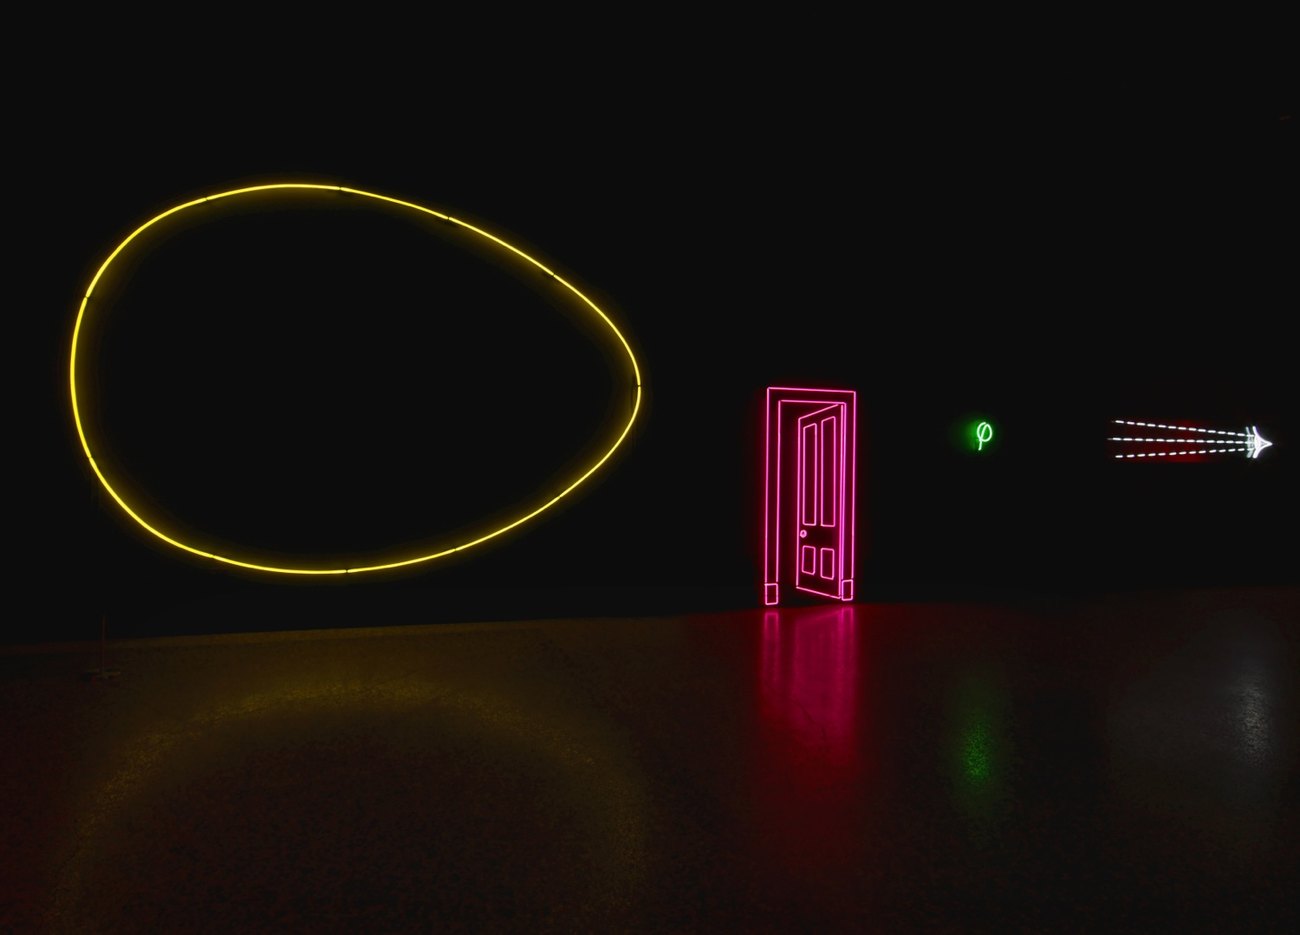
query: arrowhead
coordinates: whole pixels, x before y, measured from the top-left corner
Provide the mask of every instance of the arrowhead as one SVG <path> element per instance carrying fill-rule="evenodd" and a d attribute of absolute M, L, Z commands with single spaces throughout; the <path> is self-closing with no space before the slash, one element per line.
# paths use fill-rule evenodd
<path fill-rule="evenodd" d="M 1256 427 L 1252 426 L 1251 431 L 1250 440 L 1252 446 L 1248 457 L 1253 459 L 1257 458 L 1263 449 L 1272 446 L 1273 443 L 1260 436 Z"/>

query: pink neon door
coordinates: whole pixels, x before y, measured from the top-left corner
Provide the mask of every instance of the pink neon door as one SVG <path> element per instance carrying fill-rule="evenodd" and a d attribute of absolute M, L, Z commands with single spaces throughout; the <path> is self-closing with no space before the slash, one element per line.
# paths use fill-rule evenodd
<path fill-rule="evenodd" d="M 797 421 L 797 453 L 798 461 L 796 517 L 796 585 L 799 589 L 839 599 L 844 575 L 844 526 L 845 406 L 837 403 L 799 417 Z"/>

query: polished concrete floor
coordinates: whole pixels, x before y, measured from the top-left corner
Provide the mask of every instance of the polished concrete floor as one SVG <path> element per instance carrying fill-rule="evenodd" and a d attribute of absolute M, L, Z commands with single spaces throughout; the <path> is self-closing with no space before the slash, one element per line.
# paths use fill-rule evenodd
<path fill-rule="evenodd" d="M 3 831 L 0 841 L 0 930 L 190 932 L 317 931 L 1034 931 L 1289 930 L 1300 854 L 1300 590 L 1187 592 L 1011 605 L 850 605 L 670 618 L 573 620 L 166 639 L 108 645 L 113 679 L 81 679 L 99 660 L 91 647 L 16 648 L 0 653 Z"/>

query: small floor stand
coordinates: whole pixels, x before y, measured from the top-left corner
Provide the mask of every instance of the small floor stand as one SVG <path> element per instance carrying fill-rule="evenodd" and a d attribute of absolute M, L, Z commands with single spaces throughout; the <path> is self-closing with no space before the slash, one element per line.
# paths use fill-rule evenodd
<path fill-rule="evenodd" d="M 120 669 L 107 667 L 106 662 L 106 617 L 101 617 L 101 644 L 100 667 L 82 673 L 81 681 L 111 681 L 117 679 L 121 674 Z"/>

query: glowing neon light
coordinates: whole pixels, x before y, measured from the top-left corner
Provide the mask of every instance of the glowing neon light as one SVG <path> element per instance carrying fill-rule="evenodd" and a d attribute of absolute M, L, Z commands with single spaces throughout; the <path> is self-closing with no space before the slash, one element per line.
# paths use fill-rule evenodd
<path fill-rule="evenodd" d="M 1245 452 L 1250 452 L 1251 448 L 1234 448 L 1230 449 L 1201 449 L 1166 452 L 1158 452 L 1127 454 L 1118 454 L 1113 457 L 1120 459 L 1167 457 Z"/>
<path fill-rule="evenodd" d="M 1107 441 L 1132 442 L 1151 442 L 1185 444 L 1193 441 L 1198 444 L 1241 445 L 1240 440 L 1232 439 L 1199 439 L 1175 438 L 1135 437 L 1109 437 Z"/>
<path fill-rule="evenodd" d="M 811 594 L 842 601 L 853 600 L 853 572 L 856 549 L 856 395 L 855 391 L 784 387 L 768 387 L 765 413 L 764 604 L 779 604 L 782 581 Z"/>
<path fill-rule="evenodd" d="M 1271 447 L 1273 443 L 1263 438 L 1258 432 L 1257 428 L 1252 426 L 1251 439 L 1252 441 L 1250 459 L 1256 459 L 1261 451 L 1267 447 Z"/>
<path fill-rule="evenodd" d="M 379 571 L 415 565 L 466 550 L 495 538 L 533 519 L 563 499 L 601 468 L 627 438 L 639 413 L 642 400 L 642 379 L 638 362 L 626 338 L 608 315 L 574 285 L 533 257 L 502 239 L 472 224 L 435 210 L 405 200 L 344 186 L 288 182 L 245 187 L 217 193 L 174 206 L 141 224 L 113 249 L 94 274 L 81 301 L 74 326 L 69 362 L 69 385 L 73 418 L 82 448 L 99 482 L 123 511 L 151 535 L 180 550 L 225 564 L 258 571 L 298 575 L 337 575 Z M 428 554 L 414 555 L 390 562 L 339 568 L 320 568 L 268 565 L 200 549 L 162 531 L 143 517 L 111 484 L 96 460 L 82 420 L 77 377 L 77 362 L 80 336 L 89 301 L 102 276 L 128 245 L 144 232 L 166 218 L 190 208 L 220 199 L 267 191 L 288 189 L 338 193 L 369 198 L 435 217 L 474 233 L 537 268 L 567 289 L 596 315 L 599 321 L 610 329 L 627 355 L 635 385 L 632 412 L 611 447 L 574 480 L 540 506 L 500 527 L 466 542 Z"/>
<path fill-rule="evenodd" d="M 986 421 L 982 421 L 975 427 L 975 434 L 977 441 L 977 451 L 982 451 L 983 447 L 986 443 L 990 442 L 993 437 L 993 429 L 990 423 Z"/>
<path fill-rule="evenodd" d="M 1182 446 L 1181 450 L 1157 449 L 1137 452 L 1129 451 L 1114 454 L 1113 459 L 1148 459 L 1226 454 L 1231 453 L 1246 453 L 1248 458 L 1256 459 L 1264 448 L 1271 447 L 1273 443 L 1263 438 L 1254 425 L 1247 432 L 1240 432 L 1125 420 L 1112 420 L 1113 424 L 1165 430 L 1174 433 L 1175 437 L 1117 435 L 1108 437 L 1106 441 L 1128 445 L 1169 445 Z M 1186 433 L 1178 438 L 1177 433 Z"/>
<path fill-rule="evenodd" d="M 1115 424 L 1157 428 L 1188 432 L 1221 435 L 1239 437 L 1249 437 L 1249 433 L 1241 433 L 1201 428 L 1123 420 L 1113 420 Z"/>

